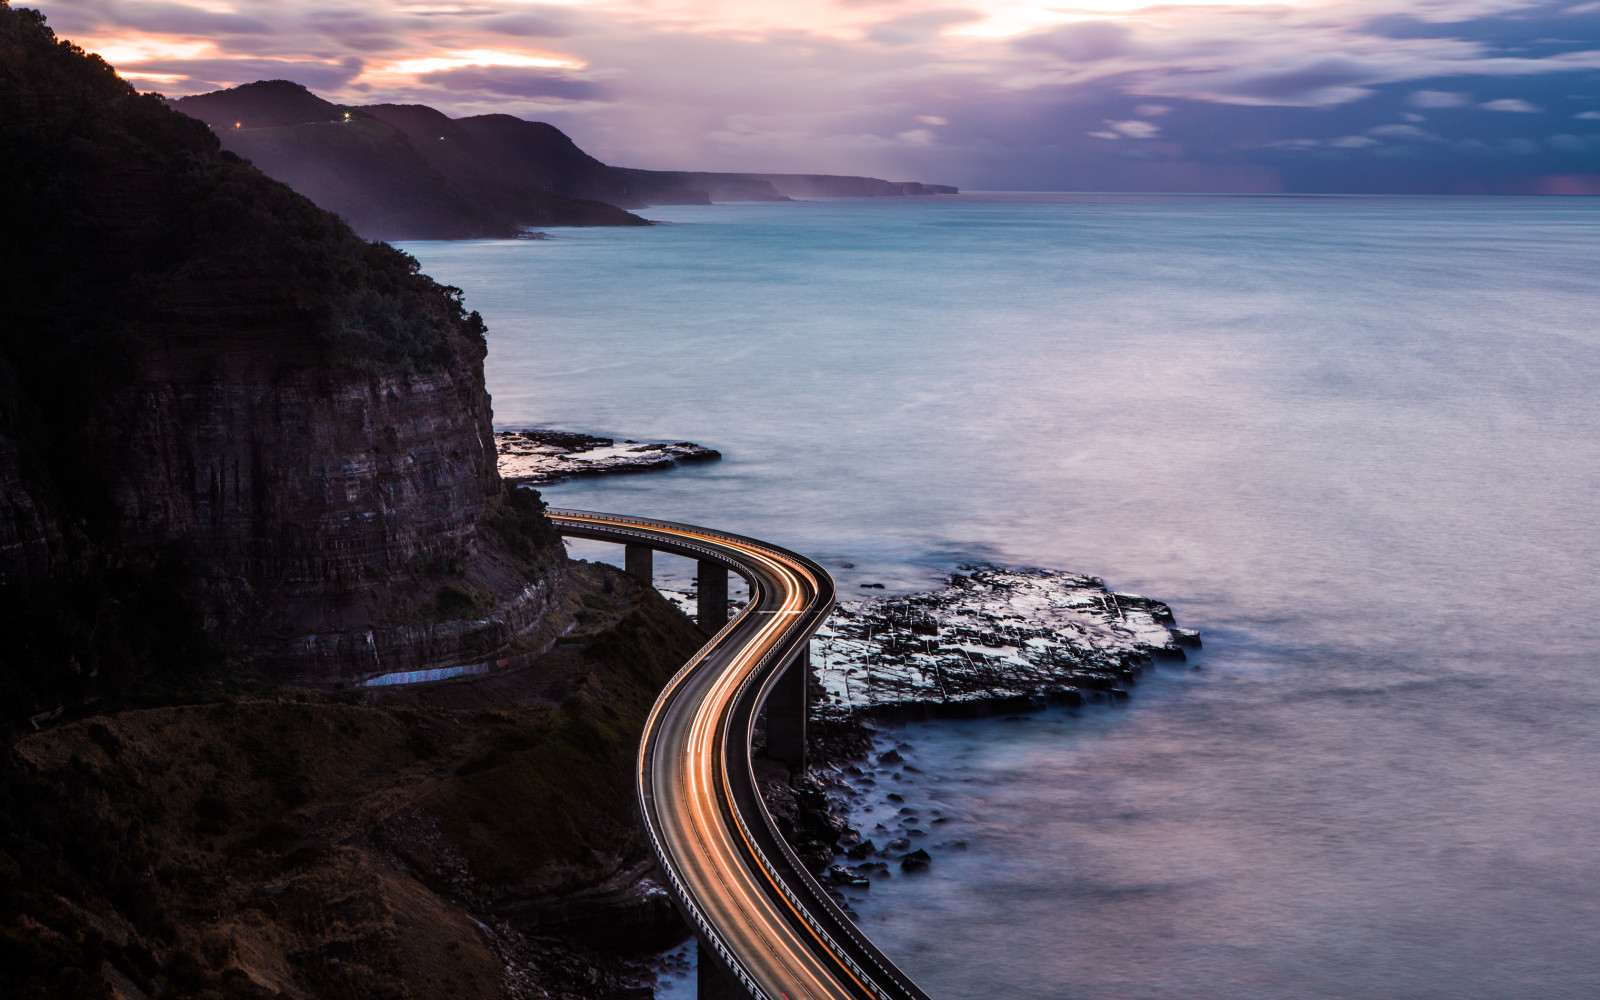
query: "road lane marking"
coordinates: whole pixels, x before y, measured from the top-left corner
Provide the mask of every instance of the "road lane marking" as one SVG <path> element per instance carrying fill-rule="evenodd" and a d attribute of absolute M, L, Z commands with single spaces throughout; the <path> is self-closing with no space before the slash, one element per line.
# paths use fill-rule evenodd
<path fill-rule="evenodd" d="M 735 649 L 704 647 L 669 685 L 652 712 L 647 734 L 666 724 L 660 717 L 670 699 L 688 695 L 691 700 L 681 705 L 689 716 L 682 725 L 661 728 L 656 744 L 661 750 L 675 742 L 686 749 L 681 757 L 668 753 L 662 760 L 679 759 L 679 769 L 667 764 L 666 776 L 676 771 L 688 794 L 660 818 L 689 822 L 676 832 L 699 847 L 684 874 L 722 890 L 698 900 L 702 907 L 721 912 L 723 933 L 740 927 L 756 939 L 743 942 L 748 952 L 733 959 L 742 965 L 764 952 L 772 964 L 763 969 L 747 964 L 748 971 L 770 981 L 773 974 L 793 980 L 807 997 L 836 996 L 845 982 L 802 941 L 806 934 L 868 996 L 880 995 L 855 975 L 842 955 L 813 928 L 766 866 L 738 821 L 730 831 L 720 806 L 739 816 L 721 755 L 713 753 L 720 733 L 726 743 L 729 713 L 736 695 L 787 630 L 777 619 L 806 613 L 804 590 L 821 593 L 815 575 L 783 554 L 740 541 L 699 532 L 592 517 L 557 515 L 568 520 L 648 535 L 673 537 L 744 559 L 772 576 L 784 594 L 780 609 L 750 612 L 773 616 Z M 698 694 L 690 687 L 695 670 L 720 653 L 725 661 Z M 752 870 L 751 860 L 801 926 L 782 918 Z M 736 832 L 748 853 L 739 852 L 731 835 Z M 664 802 L 651 790 L 649 797 L 659 811 Z M 653 767 L 642 767 L 640 777 L 657 773 Z M 641 745 L 641 757 L 646 759 L 649 741 Z M 786 955 L 774 950 L 781 941 Z M 722 799 L 713 791 L 721 784 Z M 732 643 L 731 633 L 722 642 Z"/>

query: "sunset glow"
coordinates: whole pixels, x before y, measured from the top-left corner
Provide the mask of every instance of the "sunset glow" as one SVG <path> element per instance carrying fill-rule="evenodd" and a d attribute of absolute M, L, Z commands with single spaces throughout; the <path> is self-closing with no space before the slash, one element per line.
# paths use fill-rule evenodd
<path fill-rule="evenodd" d="M 418 75 L 471 66 L 489 66 L 582 69 L 585 65 L 582 61 L 562 57 L 482 50 L 448 52 L 442 55 L 398 61 L 383 68 L 390 72 Z"/>
<path fill-rule="evenodd" d="M 1451 149 L 1466 164 L 1504 161 L 1535 170 L 1532 150 L 1552 157 L 1549 174 L 1589 174 L 1600 151 L 1600 89 L 1588 77 L 1600 64 L 1600 6 L 1521 0 L 1173 0 L 977 1 L 969 4 L 804 0 L 778 5 L 730 0 L 352 0 L 337 9 L 261 0 L 48 0 L 40 4 L 58 32 L 101 54 L 134 82 L 180 96 L 274 78 L 294 81 L 339 104 L 420 103 L 457 115 L 501 112 L 554 123 L 602 158 L 666 167 L 892 174 L 987 187 L 1068 187 L 1120 184 L 1266 184 L 1269 173 L 1339 157 L 1382 174 Z M 1447 108 L 1413 94 L 1456 94 Z M 1225 169 L 1191 161 L 1250 160 Z M 1157 123 L 1141 106 L 1166 108 Z"/>
<path fill-rule="evenodd" d="M 1305 5 L 1294 0 L 1235 0 L 1226 4 L 1212 0 L 1166 0 L 1157 4 L 1146 0 L 1090 0 L 1068 4 L 1058 4 L 1000 0 L 972 5 L 984 14 L 980 20 L 951 29 L 949 35 L 979 39 L 1004 39 L 1055 26 L 1088 21 L 1120 20 L 1151 16 L 1154 8 L 1227 8 L 1267 6 L 1296 7 Z"/>
<path fill-rule="evenodd" d="M 214 57 L 221 54 L 215 44 L 207 40 L 185 39 L 167 36 L 138 34 L 120 34 L 107 36 L 76 37 L 72 40 L 88 51 L 96 53 L 115 66 L 134 66 L 153 61 L 180 61 Z M 174 79 L 182 79 L 182 75 L 174 75 Z"/>

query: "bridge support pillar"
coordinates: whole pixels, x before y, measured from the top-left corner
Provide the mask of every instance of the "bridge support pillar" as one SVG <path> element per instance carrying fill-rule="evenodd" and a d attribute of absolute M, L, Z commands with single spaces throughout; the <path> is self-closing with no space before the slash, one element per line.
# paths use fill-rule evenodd
<path fill-rule="evenodd" d="M 749 1000 L 750 994 L 739 981 L 724 966 L 712 948 L 697 934 L 697 953 L 696 968 L 698 1000 Z"/>
<path fill-rule="evenodd" d="M 624 569 L 630 574 L 635 576 L 645 583 L 650 585 L 653 581 L 653 550 L 649 545 L 628 543 L 625 546 L 625 558 Z"/>
<path fill-rule="evenodd" d="M 803 772 L 806 766 L 807 720 L 809 711 L 810 661 L 809 644 L 796 655 L 778 678 L 766 702 L 767 756 L 783 763 L 796 772 Z"/>
<path fill-rule="evenodd" d="M 701 630 L 712 636 L 728 622 L 729 572 L 723 564 L 714 561 L 698 560 L 697 584 L 698 592 L 697 617 Z"/>

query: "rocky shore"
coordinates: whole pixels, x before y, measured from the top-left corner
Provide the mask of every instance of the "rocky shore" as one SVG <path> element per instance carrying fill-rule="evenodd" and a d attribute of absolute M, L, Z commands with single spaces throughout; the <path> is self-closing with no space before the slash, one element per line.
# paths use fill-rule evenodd
<path fill-rule="evenodd" d="M 639 472 L 663 469 L 682 462 L 716 461 L 722 457 L 718 451 L 691 442 L 643 442 L 615 439 L 555 430 L 529 429 L 499 431 L 494 434 L 500 475 L 505 481 L 518 485 L 531 485 L 557 482 L 576 476 Z"/>
<path fill-rule="evenodd" d="M 1175 627 L 1171 609 L 1161 601 L 1109 590 L 1102 579 L 1051 570 L 974 566 L 952 575 L 946 588 L 924 594 L 842 602 L 813 642 L 813 668 L 822 690 L 813 712 L 820 718 L 961 715 L 1062 704 L 1079 705 L 1089 698 L 1126 697 L 1125 685 L 1158 657 L 1183 660 L 1185 646 L 1199 646 L 1198 632 Z"/>
<path fill-rule="evenodd" d="M 1176 627 L 1170 607 L 1158 600 L 1109 590 L 1102 579 L 1052 570 L 1004 568 L 984 564 L 951 575 L 947 587 L 928 593 L 844 601 L 812 642 L 813 700 L 811 719 L 811 765 L 805 774 L 789 775 L 774 767 L 762 777 L 768 805 L 787 836 L 848 911 L 876 879 L 916 875 L 936 863 L 940 852 L 967 848 L 958 833 L 949 835 L 951 817 L 917 791 L 937 778 L 916 765 L 915 748 L 903 739 L 898 723 L 915 719 L 1021 713 L 1054 705 L 1073 706 L 1124 699 L 1140 674 L 1158 661 L 1181 663 L 1201 643 L 1197 631 Z"/>

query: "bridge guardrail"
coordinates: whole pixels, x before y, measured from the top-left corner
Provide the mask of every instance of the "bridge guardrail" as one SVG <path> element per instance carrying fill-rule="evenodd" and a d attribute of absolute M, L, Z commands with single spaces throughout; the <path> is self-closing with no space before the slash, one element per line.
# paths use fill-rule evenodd
<path fill-rule="evenodd" d="M 852 977 L 879 1000 L 927 1000 L 926 995 L 859 933 L 798 859 L 784 839 L 756 787 L 750 755 L 754 721 L 784 663 L 808 642 L 834 604 L 832 579 L 824 568 L 804 556 L 737 534 L 646 518 L 550 507 L 549 516 L 574 522 L 580 533 L 615 541 L 635 540 L 708 557 L 743 575 L 752 584 L 751 600 L 668 680 L 647 718 L 644 739 L 641 745 L 638 792 L 651 848 L 686 914 L 734 977 L 756 1000 L 774 1000 L 754 979 L 717 932 L 690 893 L 659 836 L 653 793 L 647 786 L 654 724 L 691 673 L 751 615 L 758 604 L 759 573 L 734 553 L 705 546 L 669 533 L 674 529 L 691 528 L 698 533 L 752 548 L 772 558 L 799 564 L 817 579 L 818 592 L 808 608 L 783 628 L 783 633 L 740 683 L 732 703 L 740 708 L 722 720 L 724 800 L 745 844 L 767 878 L 835 961 L 851 972 Z M 741 748 L 738 771 L 762 821 L 762 831 L 784 856 L 782 868 L 769 858 L 740 806 L 729 781 L 729 756 L 735 746 Z M 749 717 L 743 739 L 732 741 L 730 729 L 735 714 Z M 593 517 L 631 525 L 638 531 L 592 521 Z M 874 970 L 865 969 L 852 955 L 852 950 L 872 963 Z M 832 931 L 841 930 L 854 948 L 845 948 Z M 815 915 L 816 908 L 830 916 L 826 923 Z M 899 992 L 886 989 L 879 980 L 887 979 Z M 805 890 L 804 897 L 791 883 L 798 881 Z"/>

